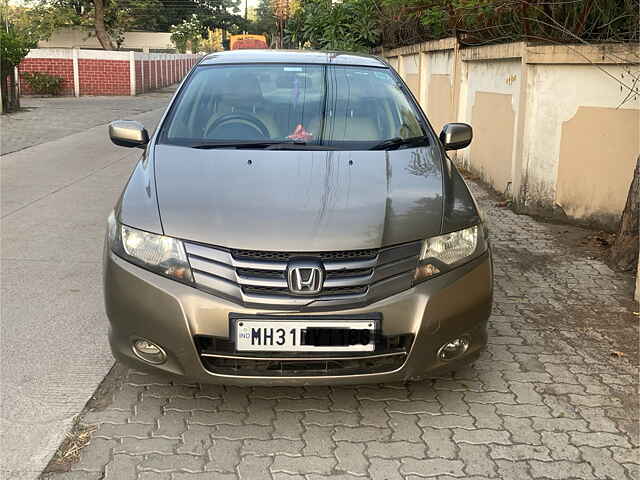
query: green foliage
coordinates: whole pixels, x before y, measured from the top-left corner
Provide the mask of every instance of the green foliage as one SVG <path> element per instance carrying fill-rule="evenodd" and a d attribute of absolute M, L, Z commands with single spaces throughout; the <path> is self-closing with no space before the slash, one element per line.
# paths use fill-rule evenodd
<path fill-rule="evenodd" d="M 122 44 L 125 32 L 135 30 L 168 32 L 173 27 L 185 22 L 189 23 L 195 15 L 203 27 L 203 35 L 207 28 L 224 28 L 233 33 L 244 26 L 244 19 L 238 15 L 240 0 L 105 0 L 105 16 L 104 21 L 107 32 L 117 47 Z M 70 26 L 80 26 L 91 32 L 95 27 L 94 12 L 94 4 L 92 0 L 23 0 L 29 7 L 32 17 L 38 17 L 41 24 L 45 25 L 50 20 L 55 19 L 55 28 Z"/>
<path fill-rule="evenodd" d="M 41 72 L 24 72 L 22 75 L 28 84 L 35 93 L 45 95 L 58 95 L 60 92 L 62 87 L 63 79 L 60 77 Z"/>
<path fill-rule="evenodd" d="M 180 24 L 171 26 L 171 39 L 180 53 L 185 53 L 189 46 L 193 53 L 199 52 L 200 42 L 206 32 L 206 28 L 195 13 L 192 16 L 182 21 Z"/>
<path fill-rule="evenodd" d="M 289 44 L 293 46 L 299 46 L 330 50 L 357 51 L 367 51 L 377 44 L 379 36 L 379 20 L 375 0 L 345 0 L 339 3 L 334 3 L 330 0 L 306 0 L 292 16 L 286 26 L 286 37 Z"/>
<path fill-rule="evenodd" d="M 54 31 L 59 28 L 68 24 L 69 18 L 74 15 L 73 10 L 67 7 L 61 7 L 44 4 L 37 3 L 29 4 L 29 8 L 20 7 L 8 8 L 7 15 L 10 24 L 17 30 L 30 39 L 35 42 L 49 38 Z"/>
<path fill-rule="evenodd" d="M 253 34 L 259 34 L 266 35 L 270 39 L 274 38 L 277 28 L 277 21 L 271 0 L 259 0 L 256 11 L 256 20 L 247 24 L 246 28 L 247 32 Z"/>
<path fill-rule="evenodd" d="M 234 28 L 236 24 L 241 23 L 243 19 L 238 15 L 240 11 L 239 6 L 241 0 L 110 0 L 109 5 L 115 5 L 130 12 L 132 23 L 132 29 L 139 30 L 168 32 L 173 26 L 189 20 L 195 14 L 203 25 L 211 29 L 220 28 Z"/>
<path fill-rule="evenodd" d="M 0 56 L 1 74 L 3 78 L 13 70 L 28 53 L 30 49 L 34 46 L 34 42 L 29 38 L 22 35 L 11 27 L 8 32 L 4 29 L 0 29 Z"/>
<path fill-rule="evenodd" d="M 462 44 L 472 45 L 523 40 L 533 42 L 559 43 L 598 42 L 623 41 L 631 42 L 640 40 L 640 11 L 636 0 L 435 0 L 381 0 L 383 4 L 380 17 L 382 44 L 391 47 L 451 36 L 457 36 Z"/>
<path fill-rule="evenodd" d="M 420 19 L 421 23 L 430 29 L 433 34 L 438 37 L 446 35 L 447 29 L 448 15 L 446 9 L 441 6 L 433 6 L 425 9 Z"/>
<path fill-rule="evenodd" d="M 16 9 L 12 8 L 5 4 L 0 7 L 0 22 L 3 26 L 0 29 L 0 74 L 3 79 L 8 75 L 12 73 L 13 70 L 28 53 L 30 49 L 36 46 L 39 38 L 39 33 L 33 30 L 27 21 L 22 18 L 20 22 L 16 22 Z"/>

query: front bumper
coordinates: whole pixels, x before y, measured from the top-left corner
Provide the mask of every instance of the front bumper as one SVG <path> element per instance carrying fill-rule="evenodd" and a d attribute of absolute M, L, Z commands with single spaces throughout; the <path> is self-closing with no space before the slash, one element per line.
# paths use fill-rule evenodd
<path fill-rule="evenodd" d="M 325 312 L 314 312 L 313 316 L 330 315 L 382 314 L 382 335 L 398 335 L 413 334 L 415 339 L 402 366 L 392 371 L 381 373 L 360 373 L 352 375 L 303 376 L 247 376 L 214 374 L 203 367 L 193 336 L 202 335 L 229 338 L 229 314 L 260 315 L 309 316 L 305 313 L 247 308 L 145 270 L 125 261 L 106 249 L 104 261 L 104 290 L 106 310 L 111 326 L 109 338 L 114 357 L 122 362 L 141 369 L 151 368 L 205 383 L 219 383 L 245 385 L 289 385 L 378 383 L 406 381 L 438 376 L 476 358 L 487 342 L 486 325 L 491 311 L 492 297 L 492 268 L 490 251 L 452 271 L 422 283 L 408 290 L 363 307 Z M 147 339 L 161 346 L 168 355 L 165 363 L 152 366 L 142 361 L 133 353 L 132 342 L 139 338 Z M 445 343 L 464 334 L 471 339 L 469 350 L 455 361 L 443 362 L 437 358 L 438 349 Z"/>

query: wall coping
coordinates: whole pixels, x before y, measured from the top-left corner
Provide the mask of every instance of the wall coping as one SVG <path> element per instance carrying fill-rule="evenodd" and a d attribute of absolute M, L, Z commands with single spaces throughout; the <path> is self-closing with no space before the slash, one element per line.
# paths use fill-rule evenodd
<path fill-rule="evenodd" d="M 78 59 L 110 60 L 129 61 L 131 57 L 132 52 L 136 60 L 158 60 L 181 59 L 199 57 L 195 54 L 148 53 L 124 51 L 113 51 L 85 49 L 61 48 L 35 48 L 30 50 L 25 58 L 32 59 L 73 59 L 74 51 L 78 51 Z"/>
<path fill-rule="evenodd" d="M 134 52 L 134 58 L 137 60 L 156 60 L 179 59 L 194 58 L 199 56 L 196 54 L 184 54 L 162 53 L 152 53 Z"/>
<path fill-rule="evenodd" d="M 627 43 L 595 44 L 590 45 L 578 44 L 546 45 L 529 44 L 525 42 L 514 42 L 509 43 L 472 47 L 465 47 L 461 46 L 459 50 L 462 60 L 466 62 L 524 58 L 525 63 L 533 64 L 640 64 L 640 55 L 636 45 Z M 375 52 L 382 57 L 389 58 L 443 50 L 453 50 L 456 46 L 456 40 L 453 36 L 445 39 L 429 41 L 388 50 L 381 48 Z"/>
<path fill-rule="evenodd" d="M 473 47 L 460 48 L 461 59 L 464 61 L 478 61 L 489 60 L 512 59 L 522 58 L 526 45 L 524 42 L 513 42 L 515 43 L 510 43 Z"/>
<path fill-rule="evenodd" d="M 448 37 L 443 39 L 427 41 L 420 43 L 387 50 L 381 48 L 377 53 L 378 55 L 386 57 L 395 57 L 401 55 L 409 55 L 424 52 L 443 50 L 452 50 L 455 48 L 456 40 L 454 37 Z"/>
<path fill-rule="evenodd" d="M 589 63 L 604 64 L 636 64 L 640 63 L 640 55 L 636 45 L 626 44 L 596 44 L 592 45 L 527 45 L 526 62 L 530 64 L 585 64 Z"/>
<path fill-rule="evenodd" d="M 73 49 L 38 49 L 31 49 L 25 58 L 46 58 L 50 59 L 54 58 L 59 59 L 73 59 Z"/>

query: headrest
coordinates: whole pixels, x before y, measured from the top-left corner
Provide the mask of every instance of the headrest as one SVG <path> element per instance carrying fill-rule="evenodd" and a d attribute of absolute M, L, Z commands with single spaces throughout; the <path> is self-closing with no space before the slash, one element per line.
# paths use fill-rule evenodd
<path fill-rule="evenodd" d="M 234 100 L 238 99 L 245 102 L 254 103 L 261 102 L 263 98 L 259 80 L 255 74 L 248 71 L 243 71 L 241 72 L 233 72 L 227 81 L 225 96 L 227 97 L 223 100 Z"/>

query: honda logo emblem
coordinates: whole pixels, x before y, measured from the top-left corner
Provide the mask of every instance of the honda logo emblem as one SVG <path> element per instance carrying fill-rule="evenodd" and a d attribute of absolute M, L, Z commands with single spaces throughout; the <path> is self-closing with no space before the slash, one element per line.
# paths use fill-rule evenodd
<path fill-rule="evenodd" d="M 291 293 L 299 295 L 313 295 L 319 293 L 322 289 L 324 278 L 324 271 L 321 264 L 317 261 L 311 260 L 292 260 L 287 267 L 287 271 L 288 287 Z"/>

